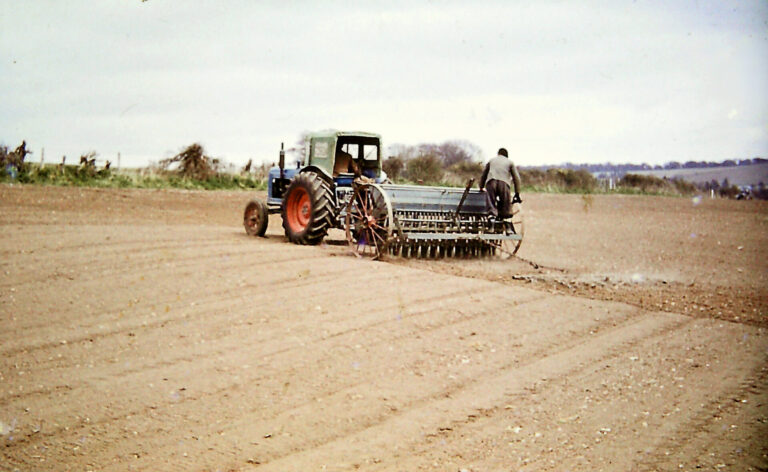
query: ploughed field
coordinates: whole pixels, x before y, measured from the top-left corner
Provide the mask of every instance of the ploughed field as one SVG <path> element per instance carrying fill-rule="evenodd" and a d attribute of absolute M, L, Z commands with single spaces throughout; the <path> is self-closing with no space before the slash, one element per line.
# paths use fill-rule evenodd
<path fill-rule="evenodd" d="M 632 470 L 767 470 L 768 462 L 768 207 L 764 202 L 626 196 L 524 195 L 526 234 L 518 259 L 401 260 L 371 261 L 351 257 L 341 231 L 334 231 L 321 247 L 300 247 L 284 242 L 279 215 L 272 215 L 267 238 L 247 238 L 240 222 L 249 193 L 64 188 L 3 185 L 0 194 L 0 470 L 365 470 L 369 471 Z"/>

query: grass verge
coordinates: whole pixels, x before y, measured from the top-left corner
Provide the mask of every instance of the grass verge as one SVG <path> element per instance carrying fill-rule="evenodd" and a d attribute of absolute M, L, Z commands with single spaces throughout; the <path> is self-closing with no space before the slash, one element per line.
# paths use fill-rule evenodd
<path fill-rule="evenodd" d="M 44 165 L 25 163 L 20 170 L 8 169 L 1 173 L 0 182 L 44 185 L 112 188 L 148 188 L 159 189 L 166 188 L 208 190 L 266 190 L 266 179 L 249 174 L 240 175 L 219 173 L 203 179 L 183 177 L 166 172 L 155 172 L 143 169 L 127 169 L 115 171 L 108 169 L 98 170 L 91 166 L 57 165 Z"/>

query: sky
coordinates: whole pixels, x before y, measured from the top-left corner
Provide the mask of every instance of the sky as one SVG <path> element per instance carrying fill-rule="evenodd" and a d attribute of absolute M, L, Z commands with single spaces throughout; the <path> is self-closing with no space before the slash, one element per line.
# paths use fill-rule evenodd
<path fill-rule="evenodd" d="M 0 0 L 0 143 L 13 148 L 25 139 L 33 153 L 28 159 L 57 162 L 66 155 L 69 163 L 91 150 L 124 167 L 138 167 L 170 157 L 194 142 L 202 143 L 208 154 L 239 166 L 251 159 L 256 163 L 276 161 L 281 141 L 291 148 L 302 132 L 329 129 L 370 131 L 381 134 L 385 145 L 467 140 L 481 148 L 483 161 L 493 157 L 500 146 L 509 149 L 511 159 L 519 165 L 610 162 L 662 164 L 670 161 L 743 159 L 768 156 L 768 3 L 764 1 L 465 1 L 231 1 L 171 0 L 28 1 Z"/>

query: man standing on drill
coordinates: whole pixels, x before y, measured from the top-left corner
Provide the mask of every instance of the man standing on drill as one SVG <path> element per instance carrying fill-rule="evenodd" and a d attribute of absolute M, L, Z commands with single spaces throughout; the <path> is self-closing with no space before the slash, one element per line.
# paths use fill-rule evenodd
<path fill-rule="evenodd" d="M 514 182 L 514 196 L 511 201 L 511 203 L 522 203 L 519 193 L 521 186 L 519 174 L 514 164 L 508 157 L 508 151 L 504 148 L 500 148 L 497 155 L 489 161 L 484 170 L 481 178 L 479 184 L 480 189 L 486 188 L 486 197 L 491 209 L 492 218 L 497 218 L 502 221 L 510 216 L 510 185 Z"/>

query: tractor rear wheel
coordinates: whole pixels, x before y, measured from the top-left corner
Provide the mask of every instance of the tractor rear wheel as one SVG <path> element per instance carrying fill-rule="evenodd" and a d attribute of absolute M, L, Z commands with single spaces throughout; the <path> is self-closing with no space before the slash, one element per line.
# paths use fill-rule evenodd
<path fill-rule="evenodd" d="M 247 205 L 244 212 L 244 222 L 243 222 L 246 233 L 251 236 L 264 236 L 268 225 L 268 211 L 266 206 L 261 200 L 252 200 Z"/>
<path fill-rule="evenodd" d="M 305 245 L 315 245 L 321 242 L 333 224 L 335 217 L 335 206 L 333 200 L 333 195 L 329 184 L 314 172 L 307 172 L 296 175 L 286 190 L 283 200 L 282 207 L 283 225 L 286 237 L 293 243 Z"/>

